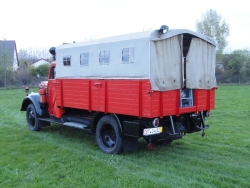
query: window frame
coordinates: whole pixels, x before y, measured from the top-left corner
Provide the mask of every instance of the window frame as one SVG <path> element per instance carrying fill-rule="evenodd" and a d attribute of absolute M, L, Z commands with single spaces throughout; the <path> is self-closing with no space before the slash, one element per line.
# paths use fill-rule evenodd
<path fill-rule="evenodd" d="M 122 51 L 122 63 L 132 63 L 136 62 L 134 60 L 134 47 L 126 47 L 128 48 L 123 48 Z M 127 51 L 127 52 L 125 51 L 126 49 Z"/>
<path fill-rule="evenodd" d="M 71 66 L 71 55 L 67 54 L 68 55 L 63 55 L 63 65 L 66 66 Z"/>
<path fill-rule="evenodd" d="M 89 53 L 87 52 L 83 52 L 85 53 L 81 53 L 80 56 L 80 65 L 83 66 L 88 66 L 89 64 Z M 84 56 L 87 55 L 87 57 Z M 83 63 L 86 62 L 88 63 Z"/>
<path fill-rule="evenodd" d="M 103 50 L 99 52 L 99 64 L 102 65 L 109 64 L 110 62 L 110 50 Z"/>

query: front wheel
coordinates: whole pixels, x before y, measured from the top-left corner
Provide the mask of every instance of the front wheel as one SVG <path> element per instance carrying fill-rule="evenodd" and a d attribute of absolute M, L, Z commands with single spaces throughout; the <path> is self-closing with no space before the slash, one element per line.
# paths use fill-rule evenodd
<path fill-rule="evenodd" d="M 41 129 L 39 125 L 39 122 L 37 116 L 36 110 L 33 104 L 32 103 L 28 105 L 26 112 L 26 116 L 27 124 L 28 126 L 31 131 L 39 131 Z"/>
<path fill-rule="evenodd" d="M 118 154 L 122 152 L 123 150 L 123 146 L 122 139 L 120 136 L 118 124 L 112 116 L 108 115 L 104 116 L 98 121 L 98 122 L 96 130 L 96 139 L 98 146 L 102 152 L 109 154 Z"/>

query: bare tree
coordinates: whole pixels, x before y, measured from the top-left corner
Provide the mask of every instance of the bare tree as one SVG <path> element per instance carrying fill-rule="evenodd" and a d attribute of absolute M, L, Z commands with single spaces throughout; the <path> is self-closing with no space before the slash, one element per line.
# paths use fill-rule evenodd
<path fill-rule="evenodd" d="M 222 16 L 216 12 L 216 10 L 211 9 L 202 14 L 201 20 L 197 20 L 196 23 L 196 29 L 198 33 L 204 34 L 211 37 L 215 40 L 217 48 L 217 52 L 218 54 L 222 54 L 228 43 L 226 39 L 229 35 L 229 26 L 223 18 L 222 20 Z"/>
<path fill-rule="evenodd" d="M 20 49 L 18 55 L 20 64 L 23 65 L 24 63 L 29 65 L 36 61 L 40 59 L 45 59 L 51 62 L 52 61 L 51 54 L 50 54 L 48 49 L 46 48 L 31 48 L 27 49 Z"/>
<path fill-rule="evenodd" d="M 35 47 L 37 48 L 30 48 L 27 50 L 28 54 L 32 57 L 36 57 L 37 59 L 41 59 L 41 58 L 45 59 L 49 59 L 51 58 L 51 54 L 49 53 L 49 49 L 45 48 L 41 48 Z"/>

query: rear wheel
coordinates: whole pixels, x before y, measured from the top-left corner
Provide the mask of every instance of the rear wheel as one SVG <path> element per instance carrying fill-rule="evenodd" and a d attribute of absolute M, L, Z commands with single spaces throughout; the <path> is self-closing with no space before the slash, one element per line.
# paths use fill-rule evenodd
<path fill-rule="evenodd" d="M 102 152 L 109 154 L 118 154 L 122 152 L 123 150 L 122 138 L 120 136 L 119 130 L 119 126 L 118 124 L 112 116 L 108 115 L 104 116 L 98 121 L 98 123 L 96 129 L 96 139 L 98 146 Z"/>
<path fill-rule="evenodd" d="M 27 124 L 28 126 L 31 131 L 39 131 L 41 129 L 39 125 L 39 122 L 37 116 L 36 110 L 33 104 L 32 103 L 28 105 L 26 112 L 26 116 Z"/>

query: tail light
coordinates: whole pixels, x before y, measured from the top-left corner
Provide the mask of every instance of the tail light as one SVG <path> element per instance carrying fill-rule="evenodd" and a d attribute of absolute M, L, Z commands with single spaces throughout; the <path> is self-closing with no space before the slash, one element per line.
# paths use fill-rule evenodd
<path fill-rule="evenodd" d="M 157 118 L 155 118 L 152 123 L 154 127 L 158 127 L 159 125 L 159 119 Z"/>

